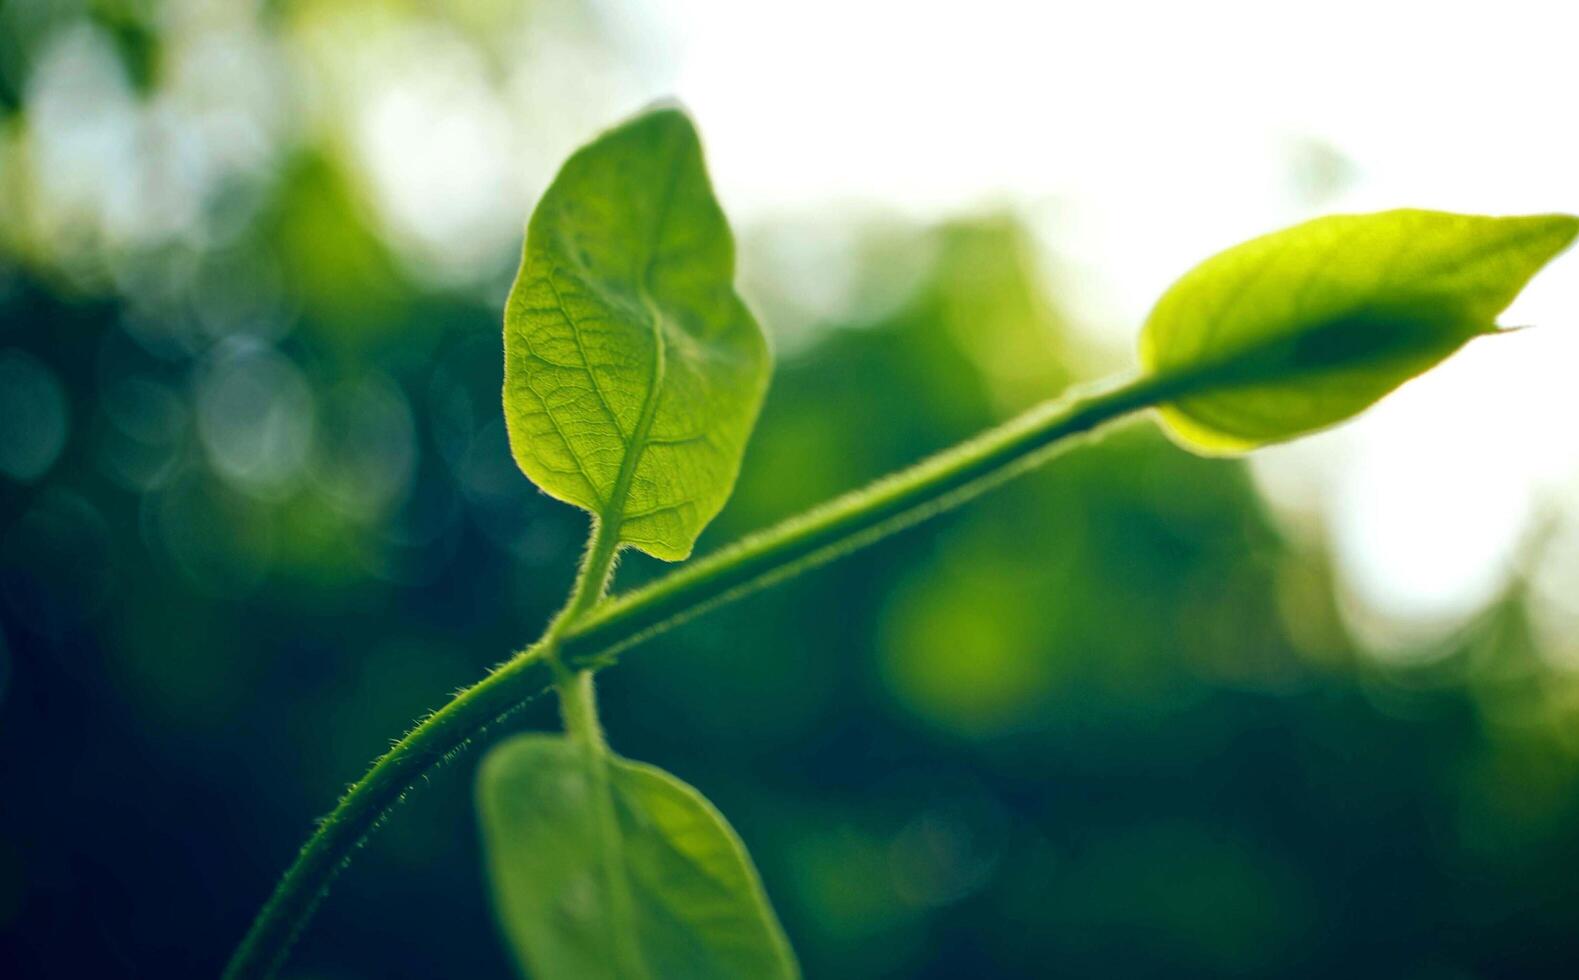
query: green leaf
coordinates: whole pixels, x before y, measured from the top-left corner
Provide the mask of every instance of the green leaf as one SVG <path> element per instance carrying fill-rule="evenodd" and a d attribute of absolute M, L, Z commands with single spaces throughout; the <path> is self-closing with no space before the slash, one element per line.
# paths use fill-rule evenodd
<path fill-rule="evenodd" d="M 1418 210 L 1396 210 L 1372 214 L 1327 216 L 1238 245 L 1200 264 L 1163 294 L 1147 320 L 1139 344 L 1144 369 L 1157 375 L 1203 373 L 1212 380 L 1209 392 L 1182 398 L 1158 410 L 1167 432 L 1187 449 L 1210 455 L 1237 453 L 1318 430 L 1354 416 L 1406 381 L 1432 367 L 1475 336 L 1498 332 L 1495 320 L 1536 272 L 1570 243 L 1579 231 L 1579 219 L 1561 215 L 1495 218 Z"/>
<path fill-rule="evenodd" d="M 719 813 L 697 791 L 656 768 L 596 752 L 559 736 L 524 735 L 501 744 L 486 757 L 479 776 L 479 805 L 490 872 L 502 925 L 524 970 L 539 980 L 593 980 L 791 978 L 798 976 L 795 960 L 741 842 Z"/>
<path fill-rule="evenodd" d="M 696 131 L 683 111 L 665 108 L 647 112 L 597 138 L 570 157 L 539 203 L 529 223 L 522 264 L 506 305 L 504 408 L 513 455 L 525 474 L 550 495 L 586 509 L 617 530 L 617 540 L 665 560 L 682 560 L 728 497 L 766 388 L 771 362 L 761 329 L 734 289 L 734 243 L 727 221 L 711 189 Z"/>

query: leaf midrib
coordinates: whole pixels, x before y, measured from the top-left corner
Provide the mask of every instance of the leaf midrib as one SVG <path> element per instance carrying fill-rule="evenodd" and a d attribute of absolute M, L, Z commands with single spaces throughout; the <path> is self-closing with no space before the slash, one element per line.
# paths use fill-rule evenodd
<path fill-rule="evenodd" d="M 680 153 L 671 149 L 669 174 L 656 213 L 652 237 L 646 258 L 635 281 L 636 290 L 646 310 L 648 325 L 652 333 L 654 354 L 648 389 L 614 484 L 599 518 L 611 528 L 614 540 L 619 541 L 625 518 L 625 505 L 634 476 L 647 446 L 648 438 L 655 419 L 666 372 L 667 350 L 662 312 L 652 294 L 649 282 L 652 268 L 657 258 L 664 227 L 667 222 L 679 173 Z"/>

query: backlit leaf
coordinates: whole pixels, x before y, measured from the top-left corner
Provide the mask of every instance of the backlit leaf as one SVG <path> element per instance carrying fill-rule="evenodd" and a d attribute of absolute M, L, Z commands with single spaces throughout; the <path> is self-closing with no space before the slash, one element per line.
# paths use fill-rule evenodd
<path fill-rule="evenodd" d="M 1498 331 L 1495 320 L 1535 273 L 1574 239 L 1579 219 L 1561 215 L 1496 218 L 1417 210 L 1397 210 L 1372 214 L 1327 216 L 1246 242 L 1209 259 L 1190 271 L 1161 297 L 1144 325 L 1140 349 L 1144 369 L 1155 374 L 1207 371 L 1216 379 L 1209 393 L 1182 398 L 1159 409 L 1165 428 L 1183 446 L 1209 455 L 1239 452 L 1327 427 L 1355 415 L 1403 383 L 1438 363 L 1474 337 Z"/>
<path fill-rule="evenodd" d="M 513 453 L 522 470 L 543 490 L 617 526 L 617 540 L 660 558 L 676 561 L 688 556 L 700 531 L 719 511 L 730 493 L 766 388 L 771 361 L 760 328 L 734 289 L 734 246 L 731 231 L 710 186 L 697 134 L 687 116 L 674 108 L 647 112 L 603 135 L 570 157 L 539 203 L 529 224 L 523 260 L 505 312 L 505 413 Z"/>
<path fill-rule="evenodd" d="M 522 966 L 535 980 L 716 980 L 792 978 L 798 975 L 795 961 L 742 844 L 718 812 L 697 791 L 653 767 L 610 756 L 591 757 L 582 746 L 559 736 L 523 735 L 500 745 L 484 760 L 479 779 L 479 803 L 490 872 L 501 922 Z"/>

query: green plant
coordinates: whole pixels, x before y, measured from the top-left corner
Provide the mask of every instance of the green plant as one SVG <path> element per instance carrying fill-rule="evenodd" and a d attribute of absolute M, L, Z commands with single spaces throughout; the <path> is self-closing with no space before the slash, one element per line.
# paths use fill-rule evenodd
<path fill-rule="evenodd" d="M 710 188 L 696 134 L 683 112 L 658 108 L 613 129 L 571 157 L 531 217 L 523 263 L 505 312 L 505 412 L 516 462 L 544 492 L 590 511 L 592 532 L 570 599 L 540 638 L 418 724 L 353 786 L 305 845 L 231 961 L 227 977 L 270 976 L 351 853 L 425 771 L 457 752 L 491 724 L 550 686 L 558 693 L 566 734 L 517 736 L 493 750 L 480 768 L 479 805 L 500 918 L 522 964 L 536 976 L 795 976 L 796 964 L 741 843 L 698 793 L 659 770 L 613 756 L 598 724 L 593 676 L 626 649 L 695 615 L 882 538 L 998 486 L 1108 423 L 1150 407 L 1177 442 L 1197 452 L 1234 454 L 1346 420 L 1479 335 L 1498 332 L 1494 320 L 1536 272 L 1579 235 L 1579 219 L 1557 215 L 1497 218 L 1408 210 L 1318 219 L 1235 247 L 1195 267 L 1161 298 L 1143 327 L 1139 377 L 1046 404 L 905 470 L 744 539 L 638 590 L 610 597 L 607 591 L 621 548 L 681 561 L 729 495 L 766 386 L 769 358 L 759 327 L 734 290 L 732 235 Z"/>

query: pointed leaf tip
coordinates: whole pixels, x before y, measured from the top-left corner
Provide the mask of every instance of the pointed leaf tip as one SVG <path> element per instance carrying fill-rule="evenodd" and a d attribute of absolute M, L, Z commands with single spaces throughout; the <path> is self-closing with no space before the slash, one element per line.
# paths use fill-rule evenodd
<path fill-rule="evenodd" d="M 1206 455 L 1234 454 L 1322 429 L 1354 416 L 1403 383 L 1434 366 L 1477 335 L 1499 332 L 1495 320 L 1540 269 L 1579 237 L 1579 218 L 1558 214 L 1493 218 L 1416 209 L 1320 218 L 1243 243 L 1205 261 L 1187 273 L 1160 298 L 1141 331 L 1141 363 L 1152 375 L 1199 374 L 1208 382 L 1202 394 L 1182 397 L 1157 410 L 1166 432 L 1184 447 Z"/>

